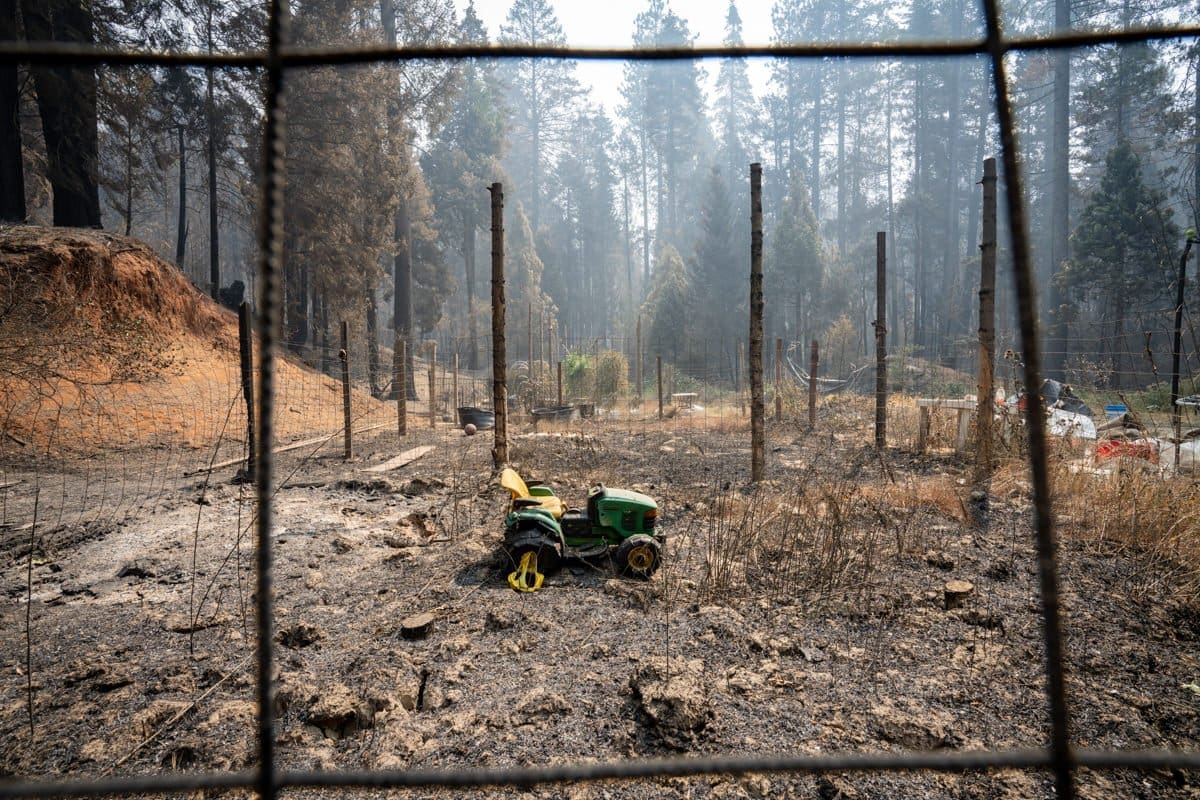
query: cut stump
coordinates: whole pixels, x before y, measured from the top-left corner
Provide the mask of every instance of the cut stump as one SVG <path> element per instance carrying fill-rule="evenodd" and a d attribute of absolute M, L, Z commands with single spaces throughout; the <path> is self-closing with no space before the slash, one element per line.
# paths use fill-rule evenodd
<path fill-rule="evenodd" d="M 426 637 L 431 629 L 435 618 L 433 613 L 429 612 L 424 612 L 407 617 L 402 621 L 400 629 L 402 637 L 409 640 L 413 640 L 422 639 Z"/>
<path fill-rule="evenodd" d="M 944 586 L 944 609 L 949 610 L 954 609 L 962 606 L 966 599 L 974 591 L 974 585 L 967 581 L 955 579 L 946 582 Z"/>

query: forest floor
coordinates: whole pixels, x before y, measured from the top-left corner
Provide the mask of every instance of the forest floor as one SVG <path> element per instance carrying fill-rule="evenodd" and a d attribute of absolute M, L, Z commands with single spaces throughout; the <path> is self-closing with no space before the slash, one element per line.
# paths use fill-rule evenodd
<path fill-rule="evenodd" d="M 667 544 L 663 568 L 649 581 L 618 579 L 607 560 L 570 563 L 533 595 L 510 590 L 500 541 L 507 500 L 491 463 L 492 435 L 414 424 L 402 440 L 386 425 L 356 439 L 354 459 L 342 459 L 336 441 L 277 455 L 273 520 L 277 759 L 287 769 L 431 768 L 527 766 L 676 756 L 955 751 L 1044 746 L 1048 728 L 1038 585 L 1025 461 L 1010 458 L 994 479 L 985 525 L 968 525 L 969 465 L 950 453 L 871 447 L 872 408 L 866 398 L 829 398 L 810 433 L 791 416 L 768 424 L 767 480 L 751 486 L 746 418 L 680 415 L 665 421 L 584 420 L 562 430 L 513 425 L 509 460 L 524 476 L 544 479 L 574 505 L 598 482 L 656 497 Z M 45 339 L 46 318 L 71 321 L 80 307 L 120 309 L 130 360 L 169 346 L 172 356 L 142 407 L 132 384 L 119 400 L 144 427 L 123 416 L 92 417 L 70 398 L 53 398 L 79 416 L 59 439 L 39 404 L 0 391 L 7 434 L 0 449 L 0 787 L 5 779 L 242 769 L 257 760 L 253 601 L 256 528 L 252 486 L 234 481 L 235 466 L 195 475 L 212 434 L 228 420 L 237 380 L 234 321 L 138 244 L 97 233 L 0 229 L 0 279 L 48 280 L 17 338 L 0 318 L 0 337 L 62 353 L 62 337 Z M 1200 730 L 1200 604 L 1193 587 L 1197 567 L 1111 534 L 1096 503 L 1064 497 L 1061 569 L 1073 740 L 1089 748 L 1196 748 Z M 543 786 L 521 791 L 524 796 L 587 798 L 1040 798 L 1054 795 L 1046 773 L 996 770 L 985 772 L 719 776 Z M 1080 772 L 1081 796 L 1091 798 L 1200 798 L 1200 775 L 1191 772 Z M 336 428 L 336 403 L 306 417 L 306 398 L 336 395 L 327 379 L 292 364 L 291 439 Z M 1138 516 L 1164 528 L 1195 512 L 1194 483 L 1176 511 Z M 369 471 L 400 453 L 427 444 L 434 449 L 406 466 L 385 472 Z M 962 607 L 946 608 L 943 587 L 953 578 L 974 584 Z M 434 620 L 424 638 L 404 638 L 402 621 L 425 612 Z M 1125 478 L 1075 474 L 1077 498 L 1103 498 L 1087 482 Z M 107 315 L 74 341 L 103 344 Z M 446 789 L 388 793 L 392 796 L 457 797 L 468 792 Z M 65 451 L 39 461 L 22 454 L 54 444 Z M 899 398 L 893 420 L 913 419 L 912 401 Z M 497 787 L 473 796 L 510 797 L 514 790 Z M 910 437 L 893 427 L 893 445 Z"/>
<path fill-rule="evenodd" d="M 947 454 L 917 458 L 893 448 L 882 459 L 864 444 L 869 409 L 851 403 L 828 407 L 814 435 L 786 423 L 771 427 L 770 479 L 754 491 L 747 486 L 748 432 L 646 426 L 640 433 L 575 424 L 570 431 L 516 431 L 511 456 L 521 473 L 547 480 L 577 503 L 596 482 L 644 491 L 658 499 L 669 544 L 663 569 L 649 581 L 617 579 L 608 563 L 571 563 L 534 595 L 509 589 L 500 547 L 505 498 L 491 466 L 489 433 L 468 437 L 451 427 L 377 436 L 348 464 L 340 456 L 280 454 L 274 520 L 278 759 L 287 768 L 437 767 L 535 765 L 673 755 L 854 752 L 1032 747 L 1046 742 L 1042 641 L 1028 498 L 1019 478 L 993 500 L 986 528 L 964 525 L 965 465 Z M 10 552 L 0 578 L 7 601 L 0 631 L 0 773 L 12 776 L 91 775 L 249 767 L 255 761 L 252 501 L 247 487 L 223 477 L 188 479 L 138 517 L 72 533 L 34 561 L 30 588 L 26 560 Z M 1062 573 L 1075 741 L 1097 748 L 1195 747 L 1200 731 L 1197 646 L 1200 604 L 1178 594 L 1130 549 L 1072 538 L 1063 541 Z M 1022 798 L 1053 796 L 1044 774 L 997 770 L 989 773 L 715 777 L 541 787 L 529 796 L 613 797 Z M 1082 773 L 1082 797 L 1200 797 L 1200 776 L 1181 772 Z M 419 444 L 435 449 L 406 467 L 380 474 L 365 469 Z M 25 597 L 30 590 L 33 714 L 31 742 L 25 655 Z M 952 577 L 976 587 L 962 608 L 944 609 L 943 586 Z M 425 639 L 403 638 L 401 620 L 431 611 L 435 622 Z M 783 522 L 798 504 L 813 524 Z M 423 790 L 411 796 L 457 796 L 460 792 Z"/>

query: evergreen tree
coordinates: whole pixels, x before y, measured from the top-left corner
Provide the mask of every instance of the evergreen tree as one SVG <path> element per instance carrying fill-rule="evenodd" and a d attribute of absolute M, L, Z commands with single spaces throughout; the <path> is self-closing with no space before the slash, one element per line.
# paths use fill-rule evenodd
<path fill-rule="evenodd" d="M 531 226 L 536 235 L 540 226 L 545 184 L 544 165 L 554 163 L 567 147 L 569 126 L 573 116 L 572 111 L 581 93 L 575 74 L 575 61 L 539 58 L 519 58 L 506 62 L 503 72 L 511 95 L 511 149 L 508 172 L 516 179 L 516 196 L 528 199 Z M 501 29 L 500 43 L 561 46 L 566 42 L 561 26 L 548 0 L 515 0 Z"/>
<path fill-rule="evenodd" d="M 758 112 L 752 87 L 749 80 L 747 64 L 744 59 L 723 59 L 719 67 L 714 107 L 718 118 L 717 133 L 721 168 L 727 181 L 744 172 L 752 159 L 750 154 L 757 152 L 756 132 Z M 724 44 L 728 46 L 740 46 L 744 44 L 741 19 L 734 0 L 730 0 L 726 15 Z"/>
<path fill-rule="evenodd" d="M 622 114 L 635 136 L 641 161 L 641 193 L 646 227 L 650 224 L 649 208 L 652 203 L 656 244 L 671 243 L 686 249 L 692 243 L 685 240 L 685 232 L 698 209 L 693 199 L 704 177 L 701 165 L 708 165 L 712 144 L 701 86 L 704 73 L 694 61 L 638 62 L 627 65 L 622 91 L 624 99 Z M 636 17 L 633 42 L 638 48 L 691 47 L 693 40 L 687 21 L 670 10 L 662 0 L 650 0 L 646 10 Z"/>
<path fill-rule="evenodd" d="M 600 336 L 610 331 L 620 307 L 612 302 L 622 288 L 619 284 L 620 235 L 614 206 L 617 178 L 609 151 L 613 137 L 612 124 L 603 112 L 581 112 L 576 117 L 571 139 L 576 145 L 558 162 L 559 190 L 555 198 L 556 220 L 539 248 L 546 264 L 545 289 L 563 311 L 563 322 L 575 335 Z"/>
<path fill-rule="evenodd" d="M 1099 302 L 1101 318 L 1112 321 L 1112 339 L 1109 345 L 1113 378 L 1118 389 L 1122 386 L 1125 327 L 1130 314 L 1149 301 L 1162 296 L 1172 283 L 1173 245 L 1179 241 L 1179 232 L 1162 192 L 1151 187 L 1144 181 L 1140 159 L 1128 143 L 1120 142 L 1108 155 L 1100 183 L 1087 202 L 1073 236 L 1072 249 L 1076 256 L 1063 276 L 1064 283 L 1081 299 L 1093 299 Z"/>
<path fill-rule="evenodd" d="M 98 170 L 99 161 L 96 70 L 90 66 L 52 65 L 36 65 L 32 69 L 47 156 L 46 173 L 53 191 L 53 217 L 55 225 L 101 228 Z M 34 41 L 89 45 L 96 41 L 92 4 L 75 0 L 19 0 L 27 40 Z"/>
<path fill-rule="evenodd" d="M 733 370 L 735 342 L 746 334 L 748 290 L 747 286 L 748 260 L 744 246 L 746 238 L 737 235 L 742 215 L 735 215 L 726 179 L 715 166 L 710 173 L 700 217 L 701 237 L 696 248 L 694 274 L 688 304 L 690 324 L 698 335 L 710 341 L 706 349 L 710 353 L 719 352 L 723 360 L 722 369 Z"/>
<path fill-rule="evenodd" d="M 692 292 L 690 275 L 677 250 L 672 245 L 666 245 L 658 253 L 653 286 L 640 312 L 649 322 L 647 345 L 647 354 L 661 355 L 666 362 L 677 363 L 688 351 L 689 333 L 694 330 L 688 317 L 689 298 Z"/>
<path fill-rule="evenodd" d="M 769 295 L 780 299 L 768 311 L 768 330 L 775 330 L 777 335 L 787 334 L 792 340 L 809 341 L 817 331 L 821 320 L 836 311 L 822 307 L 822 292 L 825 274 L 823 250 L 816 220 L 808 203 L 806 187 L 798 176 L 793 182 L 778 216 L 778 221 L 770 238 L 769 257 L 764 266 L 764 282 L 769 290 Z"/>
<path fill-rule="evenodd" d="M 422 159 L 422 168 L 430 183 L 444 239 L 453 243 L 464 264 L 465 309 L 468 327 L 467 366 L 473 370 L 480 367 L 476 300 L 477 280 L 477 236 L 488 215 L 488 196 L 480 188 L 502 179 L 499 159 L 504 145 L 506 117 L 501 106 L 501 90 L 493 63 L 473 59 L 463 63 L 462 92 L 453 106 L 446 124 L 438 131 L 428 152 Z M 465 44 L 487 44 L 487 34 L 475 11 L 474 2 L 470 2 L 459 25 L 458 42 Z"/>

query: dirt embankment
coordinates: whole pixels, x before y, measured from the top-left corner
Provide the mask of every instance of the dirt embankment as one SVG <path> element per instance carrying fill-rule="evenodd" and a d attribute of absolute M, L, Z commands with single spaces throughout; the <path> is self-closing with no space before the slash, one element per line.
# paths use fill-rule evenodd
<path fill-rule="evenodd" d="M 80 455 L 155 447 L 208 448 L 220 437 L 239 437 L 246 426 L 240 396 L 237 316 L 200 292 L 176 267 L 163 261 L 144 244 L 125 237 L 88 230 L 17 226 L 0 228 L 0 461 L 19 462 L 35 456 Z M 341 405 L 332 402 L 338 391 L 335 381 L 287 357 L 277 361 L 277 388 L 282 400 L 303 406 L 303 413 L 280 414 L 281 438 L 316 429 L 337 429 Z M 374 401 L 364 393 L 354 394 L 355 414 L 361 417 Z"/>

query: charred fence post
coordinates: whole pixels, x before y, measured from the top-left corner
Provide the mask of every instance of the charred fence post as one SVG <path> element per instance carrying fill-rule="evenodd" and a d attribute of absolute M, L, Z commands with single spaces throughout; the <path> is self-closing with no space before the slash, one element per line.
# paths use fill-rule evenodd
<path fill-rule="evenodd" d="M 1173 335 L 1172 358 L 1172 381 L 1170 398 L 1174 436 L 1176 440 L 1173 469 L 1178 474 L 1182 441 L 1181 418 L 1181 410 L 1178 404 L 1179 394 L 1181 343 L 1181 332 L 1185 301 L 1186 271 L 1189 254 L 1195 239 L 1195 231 L 1189 228 L 1183 252 L 1181 256 L 1177 284 L 1177 292 Z"/>
<path fill-rule="evenodd" d="M 984 160 L 981 255 L 981 270 L 979 294 L 979 368 L 977 394 L 977 465 L 976 470 L 977 492 L 984 492 L 977 502 L 982 516 L 986 512 L 987 496 L 986 481 L 990 478 L 992 467 L 993 382 L 995 347 L 995 278 L 996 272 L 997 176 L 995 158 Z"/>
<path fill-rule="evenodd" d="M 398 436 L 403 437 L 407 435 L 407 409 L 406 374 L 407 342 L 401 335 L 397 334 L 394 339 L 393 366 L 394 377 L 393 382 L 397 405 Z"/>
<path fill-rule="evenodd" d="M 561 360 L 557 362 L 557 404 L 560 408 L 563 404 L 563 366 Z"/>
<path fill-rule="evenodd" d="M 816 415 L 817 383 L 817 376 L 819 364 L 819 349 L 818 340 L 814 339 L 811 344 L 808 395 L 808 425 L 810 430 L 815 429 Z"/>
<path fill-rule="evenodd" d="M 453 355 L 453 360 L 452 367 L 453 371 L 452 376 L 452 397 L 451 408 L 448 410 L 453 418 L 457 419 L 457 408 L 461 403 L 459 396 L 459 355 L 456 351 Z"/>
<path fill-rule="evenodd" d="M 637 402 L 640 410 L 643 398 L 643 368 L 642 345 L 642 335 L 641 314 L 639 314 L 637 319 L 635 339 L 635 381 Z"/>
<path fill-rule="evenodd" d="M 503 192 L 501 182 L 495 182 L 489 188 L 491 199 L 492 271 L 492 337 L 493 405 L 495 418 L 494 441 L 492 452 L 494 466 L 498 468 L 508 461 L 507 434 L 506 360 L 505 325 L 504 264 Z"/>
<path fill-rule="evenodd" d="M 782 363 L 783 361 L 783 338 L 777 337 L 775 350 L 774 389 L 775 421 L 778 422 L 782 421 L 782 397 L 783 375 Z"/>
<path fill-rule="evenodd" d="M 879 449 L 886 447 L 887 402 L 888 389 L 887 383 L 886 348 L 887 327 L 886 322 L 886 232 L 880 230 L 876 235 L 877 254 L 876 263 L 876 298 L 877 312 L 874 324 L 876 357 L 875 418 L 875 446 Z"/>
<path fill-rule="evenodd" d="M 437 343 L 435 339 L 428 342 L 428 355 L 429 363 L 428 372 L 429 394 L 429 404 L 428 408 L 430 428 L 436 429 L 437 402 L 436 371 L 436 363 Z"/>
<path fill-rule="evenodd" d="M 347 320 L 342 320 L 340 333 L 341 347 L 339 354 L 341 365 L 344 427 L 344 459 L 349 460 L 353 457 L 352 436 L 351 391 L 350 386 L 349 341 L 348 324 Z"/>
<path fill-rule="evenodd" d="M 749 352 L 749 371 L 751 402 L 751 481 L 760 482 L 764 476 L 765 431 L 764 426 L 763 353 L 763 235 L 762 222 L 761 163 L 750 164 L 751 198 L 751 246 Z"/>
<path fill-rule="evenodd" d="M 660 420 L 664 418 L 663 391 L 662 360 L 661 355 L 656 356 L 657 372 L 657 389 L 658 411 L 658 417 Z"/>
<path fill-rule="evenodd" d="M 246 407 L 247 421 L 247 459 L 243 474 L 244 480 L 253 481 L 255 476 L 257 456 L 256 449 L 256 432 L 254 403 L 252 345 L 252 326 L 249 302 L 243 302 L 238 309 L 241 386 Z"/>

